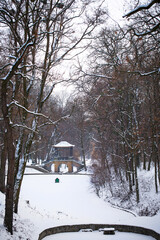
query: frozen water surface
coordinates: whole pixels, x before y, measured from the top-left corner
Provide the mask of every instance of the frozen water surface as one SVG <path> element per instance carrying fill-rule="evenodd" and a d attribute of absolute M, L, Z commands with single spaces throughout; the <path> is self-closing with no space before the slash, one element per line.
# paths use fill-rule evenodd
<path fill-rule="evenodd" d="M 131 233 L 118 232 L 117 230 L 115 233 L 115 235 L 103 235 L 103 233 L 102 232 L 94 231 L 92 232 L 83 232 L 65 233 L 60 233 L 49 236 L 44 238 L 44 240 L 154 240 L 154 238 L 152 237 L 139 234 Z"/>

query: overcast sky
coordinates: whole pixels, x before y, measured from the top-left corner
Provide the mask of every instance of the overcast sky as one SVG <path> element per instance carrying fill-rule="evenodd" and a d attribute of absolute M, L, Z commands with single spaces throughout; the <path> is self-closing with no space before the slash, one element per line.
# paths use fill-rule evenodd
<path fill-rule="evenodd" d="M 123 24 L 123 23 L 124 20 L 122 16 L 124 15 L 125 11 L 126 8 L 124 4 L 124 0 L 106 0 L 106 3 L 108 7 L 109 13 L 109 14 L 114 20 L 118 21 L 119 24 Z"/>
<path fill-rule="evenodd" d="M 105 2 L 103 4 L 104 7 L 108 9 L 109 16 L 116 21 L 122 26 L 125 20 L 122 16 L 123 16 L 126 11 L 127 8 L 124 2 L 126 2 L 126 0 L 105 0 Z M 66 94 L 67 96 L 67 91 L 69 95 L 70 93 L 70 89 L 72 89 L 72 87 L 63 87 L 63 84 L 57 85 L 56 88 L 56 93 L 59 93 L 57 94 L 62 96 L 60 97 L 65 97 Z M 108 23 L 110 22 L 111 24 L 115 23 L 114 24 L 116 23 L 112 21 L 114 20 L 110 20 Z"/>

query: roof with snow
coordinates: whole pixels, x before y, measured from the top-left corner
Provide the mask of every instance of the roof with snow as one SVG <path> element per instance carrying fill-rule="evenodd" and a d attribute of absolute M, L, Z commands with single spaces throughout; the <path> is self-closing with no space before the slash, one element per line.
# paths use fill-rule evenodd
<path fill-rule="evenodd" d="M 69 143 L 66 141 L 62 141 L 57 144 L 53 146 L 55 147 L 72 147 L 76 146 Z"/>

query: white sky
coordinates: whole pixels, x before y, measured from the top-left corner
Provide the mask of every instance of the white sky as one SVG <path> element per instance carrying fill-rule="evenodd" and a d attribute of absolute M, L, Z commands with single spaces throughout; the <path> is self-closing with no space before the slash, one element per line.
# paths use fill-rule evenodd
<path fill-rule="evenodd" d="M 125 21 L 124 20 L 122 17 L 123 16 L 125 11 L 124 6 L 124 0 L 106 0 L 107 6 L 108 4 L 109 15 L 120 24 Z"/>
<path fill-rule="evenodd" d="M 123 4 L 127 2 L 126 0 L 105 0 L 103 4 L 104 8 L 107 8 L 109 16 L 113 19 L 113 20 L 109 20 L 108 18 L 107 24 L 115 24 L 113 25 L 117 24 L 113 21 L 114 20 L 118 23 L 118 24 L 122 26 L 124 24 L 125 20 L 122 16 L 124 15 L 126 8 L 126 4 Z M 68 86 L 64 86 L 63 82 L 62 84 L 58 84 L 55 88 L 55 89 L 54 93 L 60 97 L 61 98 L 67 97 L 65 98 L 67 99 L 71 93 L 76 94 L 73 86 L 72 85 Z M 73 65 L 72 64 L 68 62 L 67 64 L 67 69 L 63 68 L 63 67 L 61 68 L 61 74 L 64 76 L 68 76 L 68 72 L 69 73 L 67 70 L 68 69 L 69 70 L 69 66 Z M 66 63 L 64 63 L 64 65 L 65 67 Z M 63 72 L 62 73 L 62 68 L 63 70 Z M 63 63 L 62 65 L 63 66 Z"/>

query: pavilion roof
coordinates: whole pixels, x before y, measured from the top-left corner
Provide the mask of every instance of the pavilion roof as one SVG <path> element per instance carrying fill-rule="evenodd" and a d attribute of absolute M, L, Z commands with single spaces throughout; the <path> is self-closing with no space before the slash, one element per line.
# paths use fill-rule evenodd
<path fill-rule="evenodd" d="M 55 147 L 72 147 L 76 146 L 69 143 L 66 141 L 62 141 L 57 144 L 53 146 Z"/>

